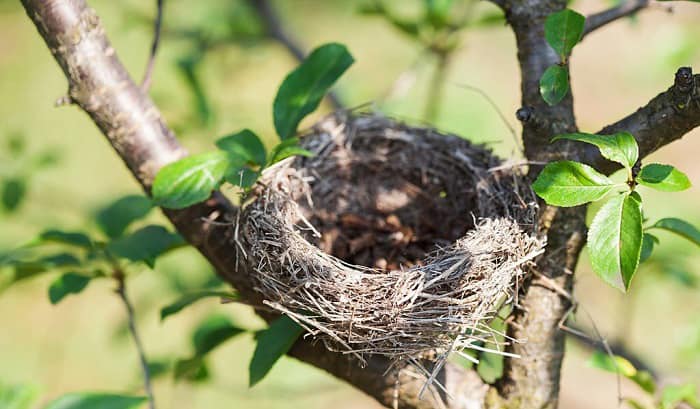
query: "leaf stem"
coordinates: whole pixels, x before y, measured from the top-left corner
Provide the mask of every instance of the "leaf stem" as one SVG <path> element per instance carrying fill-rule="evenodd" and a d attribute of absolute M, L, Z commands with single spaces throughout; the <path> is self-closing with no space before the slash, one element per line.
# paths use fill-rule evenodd
<path fill-rule="evenodd" d="M 155 400 L 152 388 L 150 372 L 143 345 L 135 323 L 135 318 L 134 307 L 127 294 L 125 276 L 122 270 L 116 266 L 113 275 L 118 285 L 116 291 L 123 303 L 127 312 L 129 330 L 137 350 L 143 375 L 143 379 L 144 389 L 148 399 L 149 405 L 149 409 L 156 409 Z"/>

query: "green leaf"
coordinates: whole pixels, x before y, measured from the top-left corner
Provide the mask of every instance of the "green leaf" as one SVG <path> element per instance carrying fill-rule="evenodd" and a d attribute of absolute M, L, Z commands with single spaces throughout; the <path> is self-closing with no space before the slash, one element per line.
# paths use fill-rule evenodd
<path fill-rule="evenodd" d="M 194 99 L 194 109 L 201 124 L 205 126 L 211 125 L 214 121 L 214 113 L 209 102 L 209 99 L 200 80 L 200 76 L 198 75 L 197 68 L 202 58 L 201 53 L 196 52 L 191 55 L 178 61 L 177 65 L 184 79 L 186 84 Z"/>
<path fill-rule="evenodd" d="M 169 231 L 165 227 L 156 225 L 148 225 L 128 235 L 117 238 L 110 242 L 106 247 L 107 251 L 111 254 L 118 257 L 125 258 L 131 261 L 137 262 L 141 261 L 150 263 L 162 254 L 168 251 L 186 244 L 180 235 Z"/>
<path fill-rule="evenodd" d="M 642 221 L 641 198 L 634 192 L 621 194 L 611 199 L 603 205 L 593 219 L 588 235 L 588 244 L 593 271 L 608 284 L 625 292 L 629 287 L 632 279 L 639 263 L 642 245 Z"/>
<path fill-rule="evenodd" d="M 36 400 L 38 393 L 38 388 L 33 385 L 6 385 L 0 382 L 0 408 L 7 409 L 30 409 L 33 407 L 32 403 Z"/>
<path fill-rule="evenodd" d="M 642 404 L 638 401 L 634 399 L 628 398 L 624 398 L 623 397 L 622 402 L 626 403 L 633 409 L 647 409 L 647 407 Z"/>
<path fill-rule="evenodd" d="M 19 156 L 26 151 L 26 139 L 24 135 L 20 133 L 14 133 L 8 137 L 7 142 L 7 148 L 10 154 L 15 158 Z"/>
<path fill-rule="evenodd" d="M 99 228 L 110 238 L 120 237 L 131 223 L 144 217 L 150 212 L 153 207 L 151 200 L 144 196 L 140 195 L 129 195 L 121 198 L 101 209 L 97 212 L 96 219 Z"/>
<path fill-rule="evenodd" d="M 193 335 L 193 344 L 195 348 L 195 355 L 200 357 L 205 355 L 229 339 L 235 336 L 245 332 L 245 330 L 235 326 L 227 316 L 221 315 L 214 315 L 207 318 L 198 326 Z"/>
<path fill-rule="evenodd" d="M 659 244 L 659 239 L 653 235 L 648 233 L 644 233 L 642 241 L 642 247 L 640 255 L 640 263 L 646 261 L 651 255 L 653 251 L 655 244 Z"/>
<path fill-rule="evenodd" d="M 52 282 L 49 288 L 49 296 L 50 302 L 54 305 L 58 303 L 65 297 L 70 294 L 78 294 L 87 286 L 91 279 L 91 277 L 76 273 L 70 272 L 62 275 Z"/>
<path fill-rule="evenodd" d="M 639 184 L 650 187 L 660 191 L 675 192 L 685 190 L 691 187 L 691 183 L 686 175 L 672 166 L 659 164 L 648 164 L 642 168 L 636 180 Z"/>
<path fill-rule="evenodd" d="M 257 344 L 251 361 L 249 367 L 249 385 L 252 387 L 264 378 L 281 356 L 285 354 L 304 331 L 299 325 L 286 315 L 284 315 L 279 318 L 270 324 L 268 328 L 256 334 Z"/>
<path fill-rule="evenodd" d="M 10 213 L 16 211 L 24 200 L 26 193 L 26 184 L 25 180 L 18 178 L 8 178 L 3 182 L 1 199 L 3 208 Z"/>
<path fill-rule="evenodd" d="M 286 77 L 279 89 L 273 104 L 273 112 L 275 128 L 281 139 L 288 139 L 295 135 L 299 122 L 308 114 L 315 110 L 328 90 L 334 83 L 347 69 L 355 61 L 344 45 L 330 42 L 317 48 L 293 71 Z"/>
<path fill-rule="evenodd" d="M 564 10 L 550 14 L 545 21 L 545 39 L 559 56 L 562 62 L 566 61 L 573 48 L 581 39 L 584 31 L 585 17 L 569 8 Z"/>
<path fill-rule="evenodd" d="M 698 284 L 698 278 L 693 274 L 682 268 L 673 265 L 667 266 L 663 265 L 660 272 L 666 278 L 676 281 L 679 284 L 685 287 L 690 288 L 697 288 Z"/>
<path fill-rule="evenodd" d="M 186 380 L 192 382 L 201 382 L 207 380 L 209 377 L 209 371 L 204 361 L 199 357 L 194 357 L 194 358 L 179 360 L 175 363 L 174 376 L 175 380 Z"/>
<path fill-rule="evenodd" d="M 676 218 L 665 218 L 659 220 L 649 228 L 655 228 L 669 231 L 679 235 L 700 246 L 700 231 L 695 227 L 686 221 Z"/>
<path fill-rule="evenodd" d="M 169 316 L 177 313 L 188 306 L 202 299 L 209 297 L 217 297 L 228 300 L 237 300 L 239 296 L 235 293 L 223 291 L 200 291 L 183 295 L 172 303 L 161 309 L 160 316 L 162 321 Z"/>
<path fill-rule="evenodd" d="M 159 171 L 154 180 L 152 191 L 153 199 L 157 205 L 168 208 L 180 209 L 208 199 L 212 192 L 220 185 L 227 170 L 232 164 L 231 154 L 223 151 L 214 151 L 187 157 L 167 165 Z M 242 164 L 243 160 L 239 158 L 233 161 Z"/>
<path fill-rule="evenodd" d="M 239 186 L 245 189 L 250 187 L 254 185 L 260 176 L 259 172 L 254 171 L 248 167 L 244 167 L 237 169 L 231 169 L 225 177 L 226 182 L 236 186 Z"/>
<path fill-rule="evenodd" d="M 689 384 L 675 385 L 670 385 L 665 387 L 662 392 L 661 401 L 661 409 L 675 409 L 678 404 L 683 403 L 687 403 L 697 408 L 699 404 L 698 402 L 696 389 L 695 385 L 688 383 Z"/>
<path fill-rule="evenodd" d="M 427 10 L 427 17 L 432 26 L 438 29 L 446 27 L 449 22 L 450 11 L 455 0 L 424 0 L 425 6 Z"/>
<path fill-rule="evenodd" d="M 52 229 L 42 232 L 39 237 L 39 240 L 43 242 L 51 242 L 84 248 L 88 249 L 92 247 L 92 242 L 90 238 L 87 234 L 80 232 L 69 232 Z"/>
<path fill-rule="evenodd" d="M 546 103 L 551 106 L 555 105 L 561 101 L 567 94 L 569 89 L 569 83 L 568 72 L 566 68 L 558 65 L 552 65 L 547 68 L 541 77 L 539 82 L 540 88 L 539 87 L 540 93 Z"/>
<path fill-rule="evenodd" d="M 278 162 L 289 157 L 297 155 L 308 157 L 314 156 L 314 153 L 307 150 L 299 146 L 299 138 L 290 138 L 283 141 L 274 147 L 270 153 L 270 157 L 269 161 L 268 161 L 270 165 Z"/>
<path fill-rule="evenodd" d="M 637 374 L 637 370 L 634 365 L 624 358 L 616 355 L 611 356 L 606 353 L 599 351 L 595 351 L 587 362 L 587 366 L 613 373 L 618 373 L 624 377 L 631 378 Z"/>
<path fill-rule="evenodd" d="M 651 374 L 647 371 L 638 371 L 635 375 L 629 378 L 631 380 L 636 383 L 639 387 L 648 393 L 654 395 L 656 388 L 656 383 Z"/>
<path fill-rule="evenodd" d="M 171 368 L 172 364 L 170 360 L 164 359 L 160 359 L 156 360 L 150 360 L 147 362 L 147 366 L 151 379 L 156 379 L 161 377 L 169 372 Z"/>
<path fill-rule="evenodd" d="M 129 396 L 113 394 L 88 392 L 82 393 L 69 393 L 49 403 L 44 409 L 135 409 L 140 407 L 148 398 L 139 396 Z"/>
<path fill-rule="evenodd" d="M 9 263 L 14 266 L 14 276 L 11 283 L 15 283 L 55 269 L 67 267 L 77 267 L 82 264 L 81 260 L 71 253 L 63 252 L 43 257 L 35 260 L 14 260 Z"/>
<path fill-rule="evenodd" d="M 245 129 L 236 133 L 221 138 L 216 141 L 216 146 L 225 151 L 233 152 L 248 161 L 260 166 L 265 166 L 267 155 L 266 149 L 259 137 L 249 129 Z"/>
<path fill-rule="evenodd" d="M 621 164 L 628 169 L 631 169 L 637 161 L 639 155 L 637 142 L 631 134 L 627 132 L 621 132 L 610 135 L 602 135 L 582 133 L 576 133 L 557 135 L 552 140 L 553 142 L 559 140 L 564 139 L 585 142 L 594 145 L 598 147 L 602 156 L 607 159 Z"/>
<path fill-rule="evenodd" d="M 564 207 L 576 206 L 600 199 L 615 187 L 614 182 L 587 165 L 571 161 L 550 162 L 540 173 L 532 186 L 535 192 L 549 204 Z"/>

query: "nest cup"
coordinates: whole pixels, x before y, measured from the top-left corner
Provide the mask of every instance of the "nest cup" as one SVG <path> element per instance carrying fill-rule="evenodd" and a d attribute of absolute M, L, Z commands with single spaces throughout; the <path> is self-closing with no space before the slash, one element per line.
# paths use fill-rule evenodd
<path fill-rule="evenodd" d="M 513 301 L 517 294 L 517 286 L 533 259 L 543 251 L 544 243 L 536 234 L 536 197 L 515 167 L 506 166 L 486 148 L 432 129 L 415 128 L 380 116 L 342 113 L 322 121 L 301 139 L 304 147 L 315 154 L 312 158 L 293 157 L 268 168 L 250 195 L 240 215 L 235 234 L 237 256 L 254 279 L 255 289 L 268 306 L 291 317 L 330 349 L 356 354 L 363 361 L 366 354 L 380 354 L 395 360 L 446 359 L 449 353 L 467 348 L 479 348 L 477 341 L 494 342 L 495 332 L 489 325 L 502 305 Z"/>

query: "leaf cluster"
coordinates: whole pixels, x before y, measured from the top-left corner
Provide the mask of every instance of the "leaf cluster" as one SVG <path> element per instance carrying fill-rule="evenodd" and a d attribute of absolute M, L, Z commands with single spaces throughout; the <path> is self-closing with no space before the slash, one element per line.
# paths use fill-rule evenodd
<path fill-rule="evenodd" d="M 638 146 L 633 136 L 625 131 L 611 135 L 601 135 L 581 133 L 564 134 L 555 137 L 552 141 L 569 140 L 596 145 L 603 157 L 623 166 L 627 174 L 626 182 L 618 183 L 585 164 L 572 161 L 559 161 L 548 164 L 541 172 L 533 184 L 534 191 L 550 205 L 567 207 L 581 205 L 600 200 L 612 193 L 613 197 L 603 204 L 593 219 L 588 234 L 588 245 L 593 271 L 607 283 L 623 291 L 628 290 L 640 262 L 647 260 L 659 239 L 648 230 L 662 229 L 672 232 L 700 245 L 700 232 L 688 223 L 676 218 L 665 218 L 645 227 L 642 211 L 642 197 L 635 188 L 640 185 L 664 192 L 674 192 L 688 189 L 691 185 L 687 176 L 673 166 L 655 163 L 644 165 L 637 174 L 635 168 L 639 160 Z"/>
<path fill-rule="evenodd" d="M 164 166 L 155 177 L 151 194 L 156 204 L 163 207 L 178 209 L 187 207 L 205 200 L 224 183 L 246 189 L 254 185 L 263 169 L 285 158 L 296 155 L 310 156 L 311 153 L 301 148 L 296 137 L 297 129 L 301 120 L 317 108 L 325 94 L 335 82 L 349 67 L 354 61 L 344 45 L 334 43 L 329 43 L 317 48 L 305 59 L 303 63 L 288 75 L 279 88 L 273 104 L 273 116 L 275 128 L 281 141 L 268 153 L 259 136 L 249 129 L 244 129 L 216 140 L 218 150 L 190 156 Z"/>
<path fill-rule="evenodd" d="M 549 66 L 542 75 L 540 79 L 540 94 L 548 105 L 556 105 L 566 96 L 570 88 L 569 79 L 568 61 L 574 46 L 582 39 L 585 21 L 584 16 L 570 9 L 565 9 L 551 14 L 545 19 L 544 31 L 545 39 L 560 59 L 559 63 Z"/>
<path fill-rule="evenodd" d="M 114 278 L 116 274 L 125 275 L 128 265 L 142 263 L 153 268 L 157 258 L 172 250 L 182 247 L 185 243 L 182 237 L 160 225 L 148 224 L 133 228 L 135 223 L 149 214 L 153 206 L 148 198 L 138 195 L 130 195 L 121 198 L 98 210 L 95 216 L 95 220 L 99 233 L 50 229 L 44 231 L 26 244 L 0 257 L 0 269 L 3 288 L 33 277 L 45 274 L 58 274 L 48 288 L 48 296 L 52 304 L 57 304 L 68 295 L 81 293 L 94 278 Z"/>

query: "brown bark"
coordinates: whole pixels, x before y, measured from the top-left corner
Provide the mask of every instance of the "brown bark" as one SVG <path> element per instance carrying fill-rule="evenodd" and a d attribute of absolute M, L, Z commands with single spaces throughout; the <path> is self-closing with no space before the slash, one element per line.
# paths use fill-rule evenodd
<path fill-rule="evenodd" d="M 700 74 L 693 75 L 691 67 L 680 67 L 676 73 L 673 85 L 667 90 L 659 94 L 635 112 L 618 121 L 603 128 L 597 133 L 606 135 L 622 131 L 630 132 L 635 138 L 639 146 L 641 158 L 682 137 L 690 131 L 700 125 Z M 582 160 L 607 173 L 611 173 L 619 168 L 619 166 L 601 157 L 596 149 L 589 146 L 579 146 L 584 150 L 581 155 Z"/>
<path fill-rule="evenodd" d="M 649 6 L 649 0 L 628 0 L 609 9 L 587 16 L 586 19 L 583 36 L 585 36 L 602 27 L 619 19 L 634 15 L 641 10 Z"/>

